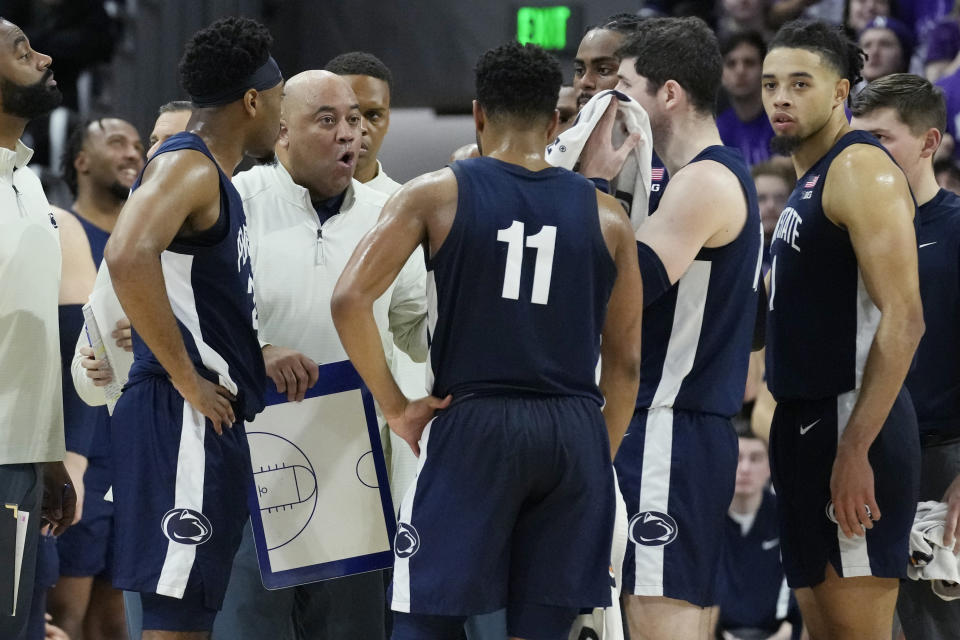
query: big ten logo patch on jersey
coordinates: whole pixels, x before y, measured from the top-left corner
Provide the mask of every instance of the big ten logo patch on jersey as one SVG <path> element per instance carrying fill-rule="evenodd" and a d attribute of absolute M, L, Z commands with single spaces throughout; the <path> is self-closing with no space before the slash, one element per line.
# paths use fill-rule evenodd
<path fill-rule="evenodd" d="M 632 518 L 628 526 L 628 537 L 633 543 L 648 546 L 664 546 L 674 541 L 678 534 L 678 527 L 676 521 L 668 514 L 656 511 L 646 511 L 638 514 Z"/>
<path fill-rule="evenodd" d="M 798 252 L 801 252 L 797 242 L 799 236 L 799 227 L 803 222 L 798 212 L 793 207 L 787 207 L 782 212 L 775 229 L 774 239 L 779 239 L 785 242 Z"/>
<path fill-rule="evenodd" d="M 212 527 L 206 516 L 201 512 L 187 508 L 174 508 L 167 512 L 161 520 L 161 527 L 165 536 L 173 542 L 189 545 L 199 545 L 208 541 L 212 536 Z"/>
<path fill-rule="evenodd" d="M 249 261 L 250 255 L 250 244 L 249 235 L 245 224 L 240 227 L 237 237 L 237 250 L 238 260 L 237 264 L 238 272 L 242 271 L 243 266 Z"/>
<path fill-rule="evenodd" d="M 412 524 L 404 522 L 398 522 L 394 548 L 396 556 L 400 558 L 408 558 L 414 555 L 420 549 L 420 537 L 418 532 Z"/>

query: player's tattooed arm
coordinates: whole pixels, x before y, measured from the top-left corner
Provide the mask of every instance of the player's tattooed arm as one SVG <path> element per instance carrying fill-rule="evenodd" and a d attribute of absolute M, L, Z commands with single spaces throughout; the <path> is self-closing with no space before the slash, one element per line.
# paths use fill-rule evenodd
<path fill-rule="evenodd" d="M 451 398 L 441 399 L 430 396 L 411 402 L 404 396 L 389 369 L 378 329 L 373 316 L 373 304 L 394 281 L 413 251 L 421 244 L 434 251 L 442 245 L 454 217 L 457 199 L 456 179 L 448 168 L 415 179 L 403 187 L 385 204 L 378 223 L 360 242 L 340 277 L 331 300 L 332 317 L 345 350 L 378 403 L 391 429 L 406 441 L 418 455 L 420 435 L 436 409 L 447 406 Z"/>
<path fill-rule="evenodd" d="M 665 268 L 671 284 L 675 284 L 692 264 L 698 252 L 705 247 L 723 246 L 736 238 L 746 222 L 747 207 L 739 181 L 730 171 L 718 163 L 709 160 L 688 165 L 677 172 L 664 192 L 656 213 L 648 218 L 636 233 L 636 239 L 645 243 L 657 254 Z"/>
<path fill-rule="evenodd" d="M 880 312 L 881 316 L 865 365 L 860 393 L 839 443 L 831 481 L 831 492 L 838 523 L 847 536 L 861 535 L 882 515 L 874 495 L 874 476 L 867 457 L 869 448 L 882 427 L 903 384 L 915 351 L 924 330 L 923 314 L 919 290 L 916 237 L 913 223 L 914 205 L 904 174 L 882 150 L 868 145 L 852 145 L 831 164 L 824 187 L 823 208 L 828 218 L 849 233 L 866 291 Z"/>
<path fill-rule="evenodd" d="M 643 305 L 643 289 L 632 226 L 623 209 L 615 199 L 605 194 L 598 193 L 598 208 L 603 236 L 617 267 L 617 277 L 608 303 L 606 319 L 602 332 L 601 351 L 601 369 L 599 387 L 605 401 L 603 411 L 611 447 L 611 459 L 615 456 L 634 411 L 639 386 L 641 334 Z"/>
<path fill-rule="evenodd" d="M 220 214 L 220 188 L 217 168 L 199 152 L 185 151 L 164 154 L 154 159 L 145 170 L 142 185 L 133 192 L 122 210 L 104 253 L 116 293 L 131 323 L 157 358 L 184 399 L 209 419 L 218 434 L 236 422 L 231 402 L 234 398 L 228 390 L 201 377 L 190 360 L 168 298 L 159 256 L 176 237 L 193 235 L 214 226 Z"/>

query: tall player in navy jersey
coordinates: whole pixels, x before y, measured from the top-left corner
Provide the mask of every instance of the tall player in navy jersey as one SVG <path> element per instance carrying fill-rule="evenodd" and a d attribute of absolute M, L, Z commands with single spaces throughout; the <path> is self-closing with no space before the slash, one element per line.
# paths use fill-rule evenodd
<path fill-rule="evenodd" d="M 784 26 L 773 39 L 763 67 L 763 104 L 774 128 L 776 149 L 791 155 L 799 179 L 778 222 L 772 243 L 767 332 L 767 372 L 769 389 L 778 403 L 771 428 L 771 461 L 781 527 L 781 547 L 785 573 L 796 594 L 812 638 L 875 640 L 889 638 L 899 579 L 906 574 L 909 533 L 915 512 L 919 455 L 916 416 L 903 384 L 924 326 L 918 283 L 914 204 L 905 175 L 871 134 L 850 129 L 843 108 L 851 87 L 859 80 L 864 55 L 840 28 L 820 22 L 795 21 Z"/>
<path fill-rule="evenodd" d="M 638 229 L 636 237 L 644 291 L 643 362 L 640 388 L 631 425 L 615 462 L 629 517 L 628 546 L 623 571 L 625 607 L 632 637 L 653 638 L 708 638 L 713 630 L 710 606 L 717 604 L 716 583 L 721 560 L 723 525 L 733 495 L 738 456 L 737 438 L 730 420 L 742 404 L 757 307 L 762 251 L 762 232 L 755 188 L 748 168 L 739 151 L 722 146 L 714 117 L 723 64 L 716 38 L 704 22 L 695 18 L 647 19 L 620 50 L 619 90 L 634 98 L 649 113 L 655 151 L 665 163 L 671 177 L 658 208 Z M 582 166 L 617 166 L 581 157 Z"/>
<path fill-rule="evenodd" d="M 531 640 L 565 640 L 579 609 L 609 606 L 611 578 L 609 568 L 614 512 L 612 457 L 627 426 L 638 383 L 642 294 L 632 230 L 622 207 L 580 175 L 547 165 L 542 152 L 555 133 L 559 118 L 555 108 L 562 78 L 558 62 L 539 48 L 511 43 L 485 53 L 477 63 L 474 114 L 481 157 L 462 161 L 408 183 L 386 203 L 379 224 L 361 242 L 340 279 L 332 300 L 333 316 L 344 347 L 381 406 L 391 428 L 420 455 L 418 475 L 401 502 L 390 600 L 395 614 L 393 639 L 458 639 L 466 616 L 507 608 L 508 635 Z M 370 306 L 394 279 L 411 253 L 421 244 L 427 250 L 431 396 L 408 402 L 389 372 Z M 599 388 L 594 369 L 603 354 Z"/>
<path fill-rule="evenodd" d="M 126 389 L 111 420 L 116 529 L 114 585 L 142 594 L 144 638 L 207 638 L 226 589 L 231 564 L 247 516 L 245 488 L 249 478 L 249 453 L 242 423 L 262 411 L 265 371 L 259 343 L 246 225 L 241 199 L 229 178 L 245 154 L 260 158 L 270 157 L 278 134 L 283 77 L 268 51 L 273 39 L 263 26 L 244 18 L 226 18 L 193 35 L 180 62 L 181 80 L 196 106 L 185 131 L 166 140 L 148 162 L 122 212 L 104 252 L 116 292 L 134 328 L 134 362 Z"/>
<path fill-rule="evenodd" d="M 951 505 L 946 520 L 944 544 L 953 545 L 960 515 L 960 327 L 957 322 L 960 312 L 960 197 L 938 186 L 933 167 L 933 156 L 939 146 L 946 124 L 946 107 L 943 93 L 924 78 L 908 74 L 893 74 L 874 81 L 859 93 L 853 105 L 851 126 L 873 133 L 903 169 L 919 206 L 918 253 L 920 288 L 927 330 L 918 347 L 915 367 L 907 374 L 906 383 L 916 410 L 921 441 L 920 501 L 942 501 Z M 902 582 L 897 607 L 900 620 L 907 639 L 939 640 L 955 637 L 960 625 L 960 602 L 946 601 L 938 597 L 927 582 L 910 580 Z"/>

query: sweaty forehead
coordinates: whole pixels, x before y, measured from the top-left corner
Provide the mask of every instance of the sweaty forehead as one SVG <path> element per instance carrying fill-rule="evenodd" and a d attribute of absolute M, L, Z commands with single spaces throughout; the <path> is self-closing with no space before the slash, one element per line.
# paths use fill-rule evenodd
<path fill-rule="evenodd" d="M 588 64 L 595 60 L 605 58 L 616 58 L 616 53 L 621 44 L 622 38 L 617 32 L 607 29 L 596 28 L 591 30 L 586 34 L 581 42 L 577 52 L 576 58 Z"/>

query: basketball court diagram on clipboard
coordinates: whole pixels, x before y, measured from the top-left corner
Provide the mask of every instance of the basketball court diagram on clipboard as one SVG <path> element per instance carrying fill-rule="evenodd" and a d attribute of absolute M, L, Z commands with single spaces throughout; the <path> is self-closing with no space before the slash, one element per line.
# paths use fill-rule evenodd
<path fill-rule="evenodd" d="M 253 470 L 249 502 L 263 585 L 272 589 L 389 567 L 392 563 L 391 544 L 396 528 L 378 425 L 371 397 L 349 361 L 320 366 L 320 379 L 300 403 L 290 403 L 274 389 L 267 392 L 267 409 L 246 427 Z"/>

